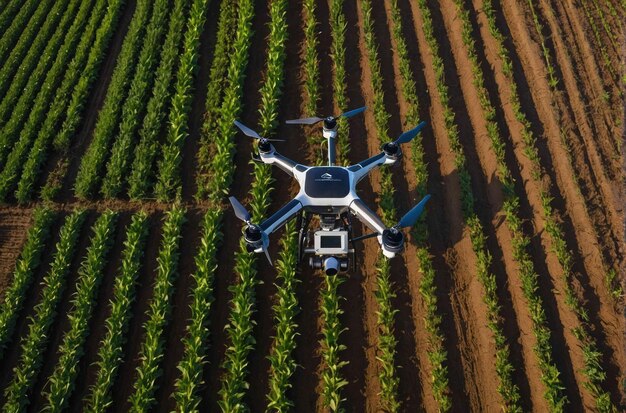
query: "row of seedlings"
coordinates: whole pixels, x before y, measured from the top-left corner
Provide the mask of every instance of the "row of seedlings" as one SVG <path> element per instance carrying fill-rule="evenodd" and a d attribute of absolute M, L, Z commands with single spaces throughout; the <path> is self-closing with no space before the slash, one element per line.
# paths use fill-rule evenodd
<path fill-rule="evenodd" d="M 48 377 L 45 391 L 45 404 L 44 411 L 53 412 L 60 412 L 66 409 L 78 375 L 79 361 L 84 353 L 84 349 L 89 330 L 89 325 L 97 300 L 98 292 L 103 276 L 103 271 L 107 261 L 108 254 L 113 242 L 117 214 L 108 210 L 98 218 L 92 228 L 93 234 L 85 256 L 78 271 L 78 278 L 74 295 L 71 303 L 72 307 L 68 314 L 69 329 L 64 335 L 63 340 L 58 349 L 59 358 L 52 374 Z"/>
<path fill-rule="evenodd" d="M 165 350 L 165 330 L 169 322 L 172 304 L 173 284 L 176 277 L 180 252 L 179 251 L 182 228 L 185 218 L 185 209 L 175 206 L 167 212 L 163 223 L 161 247 L 156 260 L 157 266 L 154 281 L 153 294 L 146 312 L 147 320 L 144 325 L 144 338 L 139 351 L 139 364 L 136 369 L 138 374 L 133 385 L 134 391 L 129 399 L 131 412 L 144 412 L 154 407 L 156 403 L 155 393 L 160 385 L 157 381 L 162 372 L 161 360 L 163 359 Z"/>
<path fill-rule="evenodd" d="M 322 336 L 320 340 L 320 345 L 323 362 L 321 373 L 322 389 L 321 393 L 323 406 L 333 412 L 342 410 L 344 400 L 341 389 L 349 383 L 343 376 L 342 369 L 349 363 L 340 357 L 340 353 L 348 348 L 340 342 L 340 334 L 346 330 L 341 323 L 340 317 L 343 312 L 340 305 L 343 299 L 338 293 L 338 289 L 341 283 L 345 281 L 344 277 L 335 274 L 325 276 L 320 295 L 320 303 L 322 327 Z M 333 59 L 333 95 L 339 112 L 346 111 L 348 104 L 345 67 L 345 33 L 347 24 L 343 10 L 343 0 L 333 0 L 330 4 L 331 52 Z M 348 136 L 348 124 L 342 116 L 338 122 L 337 156 L 340 163 L 346 163 L 349 149 Z"/>
<path fill-rule="evenodd" d="M 23 32 L 28 29 L 27 25 L 30 25 L 31 20 L 41 18 L 40 14 L 42 9 L 47 9 L 51 4 L 51 2 L 47 0 L 42 1 L 30 0 L 26 0 L 22 5 L 17 14 L 13 17 L 10 25 L 0 38 L 0 62 L 5 62 L 9 54 L 12 50 Z"/>
<path fill-rule="evenodd" d="M 377 358 L 380 363 L 379 375 L 381 403 L 384 410 L 389 411 L 397 411 L 401 408 L 398 396 L 399 381 L 395 364 L 397 340 L 394 334 L 394 318 L 397 311 L 392 308 L 392 301 L 396 296 L 391 280 L 391 266 L 389 260 L 379 253 L 376 266 L 377 273 L 375 298 L 377 303 L 378 345 L 379 350 Z M 378 52 L 377 42 L 373 28 L 372 5 L 369 0 L 361 1 L 363 20 L 363 26 L 366 51 L 370 69 L 374 96 L 374 118 L 380 145 L 389 140 L 388 125 L 389 114 L 385 107 L 384 100 L 383 81 Z M 394 225 L 396 212 L 393 199 L 394 191 L 391 171 L 387 168 L 380 168 L 380 201 L 383 222 L 389 226 Z"/>
<path fill-rule="evenodd" d="M 544 170 L 541 165 L 535 136 L 532 131 L 532 126 L 522 109 L 518 90 L 513 75 L 513 66 L 509 53 L 504 44 L 504 37 L 496 23 L 492 0 L 486 0 L 483 5 L 483 9 L 487 17 L 489 29 L 498 46 L 498 55 L 502 63 L 503 73 L 509 82 L 510 90 L 509 100 L 516 119 L 522 127 L 522 135 L 524 146 L 523 154 L 531 161 L 533 167 L 531 175 L 535 184 L 539 186 L 542 203 L 542 216 L 546 223 L 546 231 L 550 237 L 554 251 L 563 271 L 562 276 L 564 284 L 566 303 L 571 310 L 577 315 L 580 326 L 574 329 L 574 334 L 580 339 L 585 361 L 585 368 L 583 372 L 588 377 L 588 382 L 584 384 L 593 394 L 599 411 L 610 411 L 611 406 L 610 395 L 602 388 L 606 378 L 606 373 L 600 362 L 601 356 L 594 339 L 589 335 L 589 315 L 573 289 L 574 274 L 572 268 L 574 260 L 571 252 L 568 248 L 563 230 L 557 219 L 550 195 L 551 189 Z"/>
<path fill-rule="evenodd" d="M 247 370 L 248 356 L 254 345 L 253 329 L 254 323 L 252 316 L 255 310 L 255 288 L 258 282 L 256 278 L 256 257 L 247 251 L 245 242 L 241 239 L 239 251 L 235 253 L 235 272 L 239 281 L 230 288 L 233 294 L 229 319 L 226 329 L 226 333 L 230 345 L 226 350 L 222 368 L 224 372 L 219 393 L 219 406 L 224 412 L 244 408 L 244 397 L 249 385 L 247 381 Z M 260 90 L 262 106 L 260 110 L 260 135 L 269 137 L 275 129 L 277 120 L 279 100 L 282 90 L 284 75 L 285 45 L 287 37 L 286 9 L 287 0 L 273 0 L 269 7 L 270 20 L 269 25 L 269 34 L 267 54 L 268 58 L 265 79 Z M 273 180 L 269 165 L 256 162 L 254 166 L 254 180 L 252 184 L 250 208 L 252 209 L 252 219 L 258 222 L 265 214 L 270 202 L 271 184 Z"/>
<path fill-rule="evenodd" d="M 63 79 L 66 69 L 79 53 L 84 53 L 83 50 L 89 48 L 95 38 L 96 32 L 107 11 L 106 0 L 96 0 L 96 4 L 90 8 L 90 2 L 84 2 L 75 20 L 65 36 L 63 43 L 57 51 L 53 49 L 47 54 L 43 56 L 36 69 L 30 77 L 24 90 L 14 90 L 14 105 L 4 99 L 1 107 L 3 119 L 8 119 L 0 132 L 0 167 L 5 166 L 9 153 L 23 133 L 34 134 L 30 129 L 37 129 L 46 113 L 57 89 Z M 108 10 L 111 12 L 116 8 L 112 8 Z"/>
<path fill-rule="evenodd" d="M 604 280 L 606 287 L 610 294 L 617 303 L 623 294 L 623 292 L 619 281 L 617 278 L 617 272 L 606 263 L 603 255 L 602 261 L 603 269 L 605 273 L 605 278 Z M 574 170 L 573 151 L 566 133 L 562 126 L 560 131 L 561 139 L 561 144 L 567 154 L 568 161 Z M 543 34 L 542 27 L 538 20 L 539 18 L 531 4 L 531 9 L 535 22 L 535 27 L 541 43 L 545 44 L 546 40 Z M 552 60 L 550 52 L 546 47 L 543 47 L 543 51 L 549 73 L 554 72 L 554 69 L 551 63 Z M 558 94 L 560 91 L 557 84 L 553 84 L 550 82 L 553 94 Z M 580 181 L 579 177 L 575 177 L 574 181 L 578 187 L 580 192 Z M 600 239 L 599 235 L 594 227 L 595 235 L 597 239 Z"/>
<path fill-rule="evenodd" d="M 155 187 L 156 198 L 162 201 L 173 199 L 181 194 L 181 179 L 182 147 L 189 134 L 188 123 L 193 95 L 192 94 L 195 75 L 198 69 L 198 59 L 201 34 L 205 23 L 208 0 L 194 0 L 190 12 L 188 23 L 183 42 L 183 50 L 181 54 L 169 118 L 168 130 L 165 141 L 162 147 L 162 156 L 158 163 L 157 181 Z"/>
<path fill-rule="evenodd" d="M 154 163 L 159 147 L 159 135 L 164 126 L 171 95 L 171 89 L 178 61 L 180 46 L 184 31 L 187 2 L 181 0 L 177 0 L 174 5 L 168 28 L 168 32 L 161 52 L 159 65 L 156 71 L 153 90 L 147 105 L 145 117 L 138 133 L 139 140 L 134 151 L 132 164 L 127 179 L 129 198 L 134 200 L 147 197 L 152 186 Z"/>
<path fill-rule="evenodd" d="M 4 97 L 14 76 L 19 69 L 30 73 L 34 67 L 35 62 L 32 58 L 26 61 L 26 57 L 35 55 L 40 56 L 41 51 L 56 28 L 61 18 L 67 12 L 71 13 L 71 9 L 67 9 L 69 0 L 64 0 L 56 2 L 42 2 L 40 6 L 9 54 L 0 67 L 0 100 Z M 71 6 L 75 8 L 78 2 L 74 1 Z"/>
<path fill-rule="evenodd" d="M 280 412 L 289 410 L 294 407 L 293 401 L 288 397 L 288 391 L 291 386 L 290 381 L 297 367 L 293 354 L 296 347 L 297 324 L 295 318 L 299 311 L 299 307 L 296 291 L 297 282 L 296 271 L 298 264 L 298 239 L 294 219 L 286 224 L 283 236 L 281 240 L 281 250 L 276 265 L 276 292 L 272 308 L 274 313 L 275 331 L 269 357 L 270 362 L 268 404 L 268 410 Z M 304 92 L 306 96 L 305 110 L 309 114 L 313 115 L 317 113 L 317 102 L 319 98 L 319 70 L 318 65 L 316 23 L 315 12 L 316 6 L 314 0 L 307 0 L 302 3 L 305 17 L 304 38 Z M 321 156 L 317 156 L 317 162 L 321 161 Z"/>
<path fill-rule="evenodd" d="M 43 280 L 43 288 L 40 301 L 34 308 L 34 313 L 28 320 L 28 332 L 20 341 L 21 352 L 17 366 L 13 369 L 13 376 L 11 381 L 4 391 L 5 401 L 3 412 L 24 412 L 30 402 L 30 394 L 43 364 L 46 347 L 49 341 L 51 328 L 56 318 L 57 307 L 62 297 L 81 227 L 86 214 L 82 211 L 77 211 L 67 217 L 59 233 L 59 238 L 50 268 Z"/>
<path fill-rule="evenodd" d="M 57 92 L 51 107 L 25 162 L 15 195 L 18 202 L 23 203 L 30 201 L 39 175 L 48 155 L 49 147 L 52 142 L 57 151 L 65 152 L 69 149 L 70 139 L 74 134 L 82 118 L 83 110 L 104 58 L 110 41 L 117 28 L 121 7 L 124 2 L 120 1 L 112 7 L 116 12 L 106 16 L 96 34 L 95 40 L 88 52 L 77 54 L 77 58 L 68 66 L 63 83 Z"/>
<path fill-rule="evenodd" d="M 42 254 L 50 235 L 50 228 L 55 216 L 50 209 L 43 207 L 35 210 L 33 214 L 33 223 L 27 234 L 27 238 L 16 264 L 11 284 L 6 290 L 3 301 L 0 305 L 0 361 L 15 329 L 16 322 L 34 278 L 41 261 Z"/>
<path fill-rule="evenodd" d="M 4 35 L 4 34 L 15 19 L 15 17 L 21 9 L 21 5 L 22 7 L 24 3 L 16 0 L 2 0 L 2 5 L 0 13 L 0 35 Z"/>
<path fill-rule="evenodd" d="M 112 402 L 112 388 L 124 356 L 124 347 L 131 317 L 131 308 L 136 296 L 136 284 L 142 262 L 148 230 L 148 222 L 147 213 L 139 212 L 132 216 L 131 221 L 126 231 L 126 238 L 124 242 L 120 266 L 115 276 L 113 288 L 113 295 L 109 303 L 110 313 L 105 322 L 105 333 L 98 350 L 95 366 L 95 380 L 90 389 L 83 408 L 85 412 L 104 412 Z"/>
<path fill-rule="evenodd" d="M 80 198 L 86 198 L 92 195 L 102 176 L 102 169 L 109 153 L 111 142 L 117 132 L 122 108 L 128 95 L 132 75 L 135 71 L 140 47 L 144 38 L 146 28 L 152 9 L 152 2 L 145 0 L 139 0 L 116 62 L 107 91 L 103 105 L 98 114 L 91 142 L 82 158 L 74 186 L 75 195 Z"/>
<path fill-rule="evenodd" d="M 135 134 L 146 109 L 146 97 L 151 89 L 153 83 L 156 65 L 160 56 L 158 52 L 167 26 L 167 18 L 170 11 L 168 0 L 160 0 L 155 2 L 152 16 L 148 25 L 145 30 L 145 38 L 138 59 L 135 73 L 129 87 L 128 95 L 122 109 L 119 130 L 114 140 L 100 191 L 104 198 L 112 198 L 118 195 L 121 191 L 127 171 Z M 175 7 L 182 11 L 184 7 L 184 2 L 178 1 Z"/>
<path fill-rule="evenodd" d="M 423 297 L 426 310 L 424 320 L 429 339 L 427 354 L 433 370 L 432 375 L 433 394 L 442 411 L 448 411 L 451 407 L 451 401 L 449 393 L 449 381 L 446 363 L 447 359 L 447 354 L 443 344 L 445 339 L 441 330 L 441 323 L 442 319 L 438 312 L 437 301 L 437 291 L 435 282 L 436 272 L 427 246 L 428 230 L 424 217 L 417 222 L 412 231 L 417 256 L 422 274 L 419 290 Z M 420 120 L 419 105 L 416 86 L 412 73 L 410 57 L 404 37 L 401 19 L 401 13 L 396 0 L 391 0 L 392 35 L 395 42 L 395 49 L 398 56 L 401 81 L 401 93 L 408 106 L 405 123 L 409 125 L 418 124 Z M 421 139 L 414 139 L 411 148 L 411 161 L 417 177 L 417 195 L 420 199 L 427 195 L 428 172 L 424 157 L 424 151 Z M 498 357 L 497 363 L 509 359 L 508 347 L 504 346 L 497 351 Z M 491 302 L 497 304 L 497 297 L 495 289 L 490 290 L 486 288 Z M 495 279 L 492 274 L 487 271 L 479 271 L 480 275 L 485 276 L 495 286 Z M 498 316 L 498 312 L 491 309 L 490 316 L 494 326 Z M 505 387 L 517 391 L 509 381 Z M 503 340 L 504 335 L 500 329 L 500 336 Z"/>
<path fill-rule="evenodd" d="M 203 218 L 201 243 L 195 259 L 196 269 L 192 275 L 193 283 L 191 294 L 191 317 L 183 340 L 183 355 L 178 365 L 180 376 L 176 381 L 173 395 L 178 411 L 196 411 L 201 401 L 200 387 L 204 381 L 202 377 L 208 351 L 210 309 L 213 302 L 213 288 L 215 272 L 217 268 L 217 251 L 221 244 L 223 211 L 220 201 L 228 187 L 234 173 L 234 164 L 232 160 L 231 143 L 234 132 L 233 120 L 237 117 L 241 107 L 243 75 L 246 69 L 252 31 L 251 25 L 254 8 L 253 1 L 241 1 L 238 6 L 232 2 L 223 2 L 220 11 L 220 20 L 217 38 L 217 48 L 211 69 L 211 80 L 207 90 L 206 112 L 202 130 L 202 148 L 198 155 L 201 160 L 201 152 L 219 151 L 229 157 L 227 162 L 218 162 L 211 165 L 214 169 L 213 173 L 222 177 L 221 185 L 212 188 L 210 195 L 210 207 Z M 203 199 L 207 191 L 206 183 L 199 181 L 197 198 Z M 224 134 L 214 135 L 215 131 L 229 131 Z M 226 85 L 224 88 L 224 75 L 226 75 Z"/>

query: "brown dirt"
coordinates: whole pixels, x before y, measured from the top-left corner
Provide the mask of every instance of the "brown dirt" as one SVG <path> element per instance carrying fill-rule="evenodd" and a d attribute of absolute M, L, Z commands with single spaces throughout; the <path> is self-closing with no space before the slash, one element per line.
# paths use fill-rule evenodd
<path fill-rule="evenodd" d="M 0 211 L 0 300 L 4 299 L 4 293 L 11 282 L 15 265 L 20 254 L 27 235 L 27 231 L 32 224 L 32 211 L 25 209 L 4 209 L 3 207 Z"/>

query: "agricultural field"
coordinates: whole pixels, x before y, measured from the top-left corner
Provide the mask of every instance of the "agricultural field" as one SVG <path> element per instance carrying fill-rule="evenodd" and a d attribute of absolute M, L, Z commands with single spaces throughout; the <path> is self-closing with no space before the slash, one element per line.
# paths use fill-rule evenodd
<path fill-rule="evenodd" d="M 624 175 L 624 95 L 626 88 L 625 0 L 188 0 L 0 0 L 0 405 L 3 412 L 338 411 L 362 412 L 475 411 L 626 412 L 626 371 Z M 238 131 L 233 122 L 239 120 L 269 138 L 285 139 L 274 146 L 285 156 L 308 165 L 325 163 L 322 128 L 285 125 L 287 119 L 335 114 L 366 105 L 364 114 L 339 121 L 338 162 L 349 166 L 379 152 L 381 146 L 425 120 L 428 126 L 405 148 L 402 163 L 375 171 L 359 185 L 359 195 L 389 226 L 427 194 L 432 196 L 425 215 L 409 230 L 404 252 L 392 260 L 385 260 L 375 239 L 366 240 L 358 249 L 357 270 L 327 276 L 298 261 L 298 238 L 293 220 L 271 237 L 272 267 L 263 256 L 248 253 L 227 196 L 240 198 L 257 223 L 290 200 L 298 191 L 297 183 L 282 172 L 250 159 L 256 144 Z"/>

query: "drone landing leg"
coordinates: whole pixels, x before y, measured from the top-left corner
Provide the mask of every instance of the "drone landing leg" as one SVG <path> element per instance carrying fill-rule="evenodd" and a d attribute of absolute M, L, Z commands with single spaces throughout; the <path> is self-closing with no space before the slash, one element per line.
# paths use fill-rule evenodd
<path fill-rule="evenodd" d="M 308 227 L 311 220 L 311 214 L 309 213 L 300 212 L 298 217 L 299 237 L 299 241 L 298 248 L 299 246 L 298 257 L 298 261 L 301 262 L 304 252 Z"/>

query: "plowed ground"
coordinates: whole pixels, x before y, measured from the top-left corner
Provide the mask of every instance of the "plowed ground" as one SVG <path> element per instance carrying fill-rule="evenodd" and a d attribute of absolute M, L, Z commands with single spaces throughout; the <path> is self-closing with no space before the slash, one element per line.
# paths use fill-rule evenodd
<path fill-rule="evenodd" d="M 496 17 L 511 57 L 522 108 L 538 141 L 541 166 L 552 190 L 553 206 L 573 256 L 575 291 L 591 315 L 590 331 L 603 355 L 602 364 L 607 374 L 606 387 L 614 404 L 626 410 L 624 395 L 626 365 L 623 304 L 612 297 L 604 279 L 609 268 L 625 276 L 624 259 L 623 126 L 622 79 L 606 69 L 591 23 L 579 3 L 566 0 L 533 1 L 559 83 L 555 90 L 548 84 L 548 70 L 527 1 L 498 1 Z M 423 16 L 415 1 L 399 0 L 403 29 L 419 94 L 421 118 L 429 123 L 420 136 L 425 149 L 431 199 L 428 209 L 429 245 L 437 275 L 438 312 L 442 317 L 453 411 L 498 411 L 500 404 L 493 338 L 487 326 L 487 308 L 482 287 L 476 277 L 476 258 L 461 213 L 459 180 L 447 135 L 430 52 L 422 30 Z M 504 197 L 472 73 L 461 35 L 461 23 L 453 0 L 428 2 L 445 66 L 445 73 L 477 204 L 476 211 L 487 233 L 508 343 L 524 410 L 542 411 L 546 409 L 531 322 L 502 209 Z M 569 411 L 594 410 L 594 400 L 583 385 L 584 356 L 571 331 L 578 321 L 565 302 L 561 269 L 545 229 L 538 187 L 531 175 L 532 164 L 524 157 L 521 127 L 510 104 L 510 87 L 482 9 L 482 0 L 464 0 L 471 19 L 478 57 L 506 146 L 506 162 L 514 178 L 525 233 L 532 239 L 528 250 L 539 276 L 539 285 L 551 334 L 552 354 L 566 389 Z M 106 201 L 77 201 L 68 184 L 55 208 L 66 211 L 79 207 L 90 209 L 90 224 L 105 207 L 121 212 L 116 239 L 105 274 L 70 410 L 79 412 L 94 375 L 91 367 L 95 359 L 126 229 L 132 211 L 149 210 L 151 228 L 122 367 L 114 393 L 113 411 L 126 411 L 140 345 L 145 312 L 152 294 L 152 279 L 159 242 L 162 213 L 169 206 L 152 202 Z M 191 135 L 184 147 L 183 200 L 188 209 L 180 264 L 159 389 L 157 411 L 172 411 L 175 406 L 171 395 L 179 371 L 175 368 L 182 355 L 181 338 L 190 315 L 189 298 L 202 213 L 207 206 L 195 200 L 194 168 L 219 12 L 217 1 L 212 3 L 203 36 L 190 125 Z M 350 363 L 341 371 L 348 383 L 343 392 L 348 412 L 380 410 L 377 351 L 378 335 L 375 297 L 377 242 L 369 239 L 360 250 L 359 270 L 348 273 L 341 287 L 344 332 L 340 339 L 347 348 L 340 357 Z M 428 337 L 424 326 L 425 304 L 419 291 L 420 277 L 415 245 L 411 243 L 393 265 L 395 328 L 400 399 L 403 411 L 437 411 L 431 383 L 431 367 L 427 355 Z M 319 294 L 324 277 L 302 264 L 297 292 L 300 309 L 295 357 L 299 367 L 291 381 L 295 411 L 322 411 Z M 202 410 L 216 411 L 223 354 L 228 344 L 225 331 L 233 281 L 234 252 L 239 242 L 241 224 L 231 212 L 226 214 L 210 319 L 210 349 L 204 375 Z M 272 342 L 275 270 L 260 259 L 254 334 L 256 345 L 250 357 L 250 388 L 246 401 L 252 411 L 263 411 L 267 405 L 269 354 Z M 400 88 L 400 74 L 388 1 L 374 1 L 373 15 L 391 137 L 411 126 L 404 123 L 408 108 Z M 347 93 L 351 107 L 374 106 L 370 64 L 366 54 L 361 6 L 359 0 L 345 0 Z M 284 89 L 278 119 L 282 120 L 313 115 L 305 112 L 302 1 L 290 1 L 287 16 L 289 27 Z M 257 1 L 251 50 L 245 81 L 242 122 L 255 128 L 261 103 L 259 88 L 264 76 L 269 17 L 267 3 Z M 25 207 L 5 205 L 0 208 L 0 298 L 9 282 L 36 204 Z M 92 98 L 69 166 L 71 180 L 89 139 L 123 36 L 115 36 Z M 317 3 L 321 84 L 320 115 L 334 112 L 330 47 L 329 3 L 324 0 Z M 350 160 L 353 164 L 379 151 L 372 109 L 350 121 Z M 19 354 L 19 337 L 23 336 L 53 247 L 51 242 L 0 370 L 0 388 L 6 387 Z M 40 391 L 58 358 L 56 348 L 68 326 L 67 317 L 77 266 L 75 261 L 36 389 Z M 393 170 L 396 207 L 401 215 L 415 203 L 416 176 L 409 158 Z M 281 153 L 300 162 L 312 162 L 317 154 L 306 145 L 303 129 L 282 125 L 277 133 L 288 142 L 276 144 Z M 231 193 L 245 202 L 252 178 L 249 154 L 253 144 L 238 134 L 235 183 Z M 276 170 L 271 210 L 278 208 L 298 191 L 290 179 Z M 379 173 L 362 182 L 359 193 L 374 210 L 379 198 Z M 616 48 L 602 30 L 600 39 L 619 74 L 622 69 L 624 42 Z M 611 2 L 621 15 L 613 17 L 604 1 L 595 1 L 618 34 L 626 13 L 616 0 Z M 87 224 L 76 255 L 82 258 L 87 244 Z M 37 394 L 28 409 L 39 412 L 43 400 Z M 125 31 L 133 7 L 131 3 L 118 30 Z M 273 237 L 270 253 L 277 257 L 280 233 Z"/>

